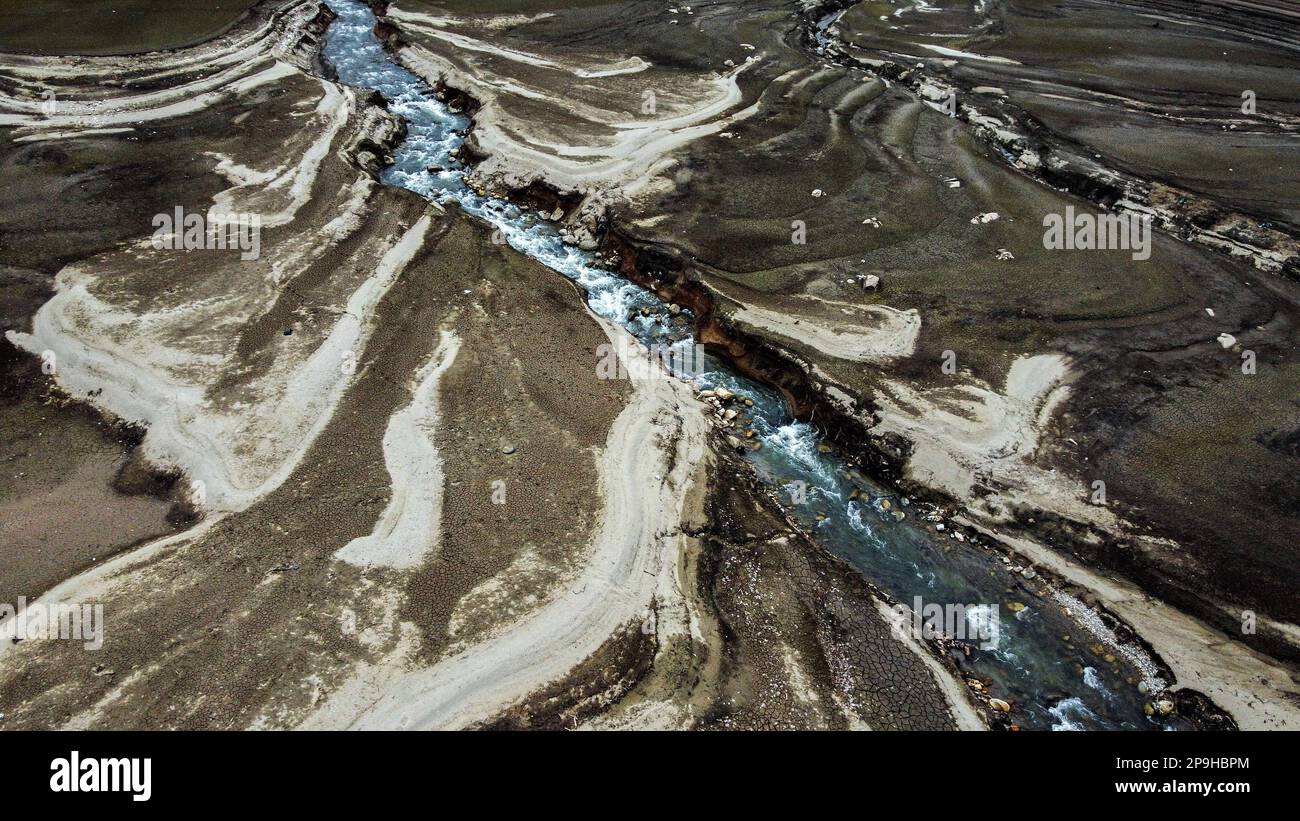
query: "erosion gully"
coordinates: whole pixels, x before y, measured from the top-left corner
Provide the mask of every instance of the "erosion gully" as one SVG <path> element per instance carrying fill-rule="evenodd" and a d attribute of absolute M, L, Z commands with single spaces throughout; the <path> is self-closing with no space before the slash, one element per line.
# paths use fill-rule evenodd
<path fill-rule="evenodd" d="M 475 193 L 466 183 L 467 168 L 454 157 L 471 123 L 439 101 L 427 83 L 395 62 L 375 35 L 376 17 L 365 4 L 352 0 L 326 0 L 338 16 L 327 32 L 323 53 L 341 83 L 381 94 L 392 112 L 406 120 L 407 134 L 380 180 L 444 205 L 453 204 L 496 227 L 508 245 L 581 285 L 591 311 L 620 324 L 644 345 L 683 353 L 665 360 L 676 377 L 692 381 L 699 390 L 727 389 L 738 395 L 743 421 L 754 434 L 743 451 L 760 478 L 788 502 L 787 511 L 826 550 L 851 564 L 871 583 L 903 604 L 963 605 L 961 626 L 948 622 L 948 638 L 958 631 L 995 638 L 937 641 L 965 676 L 985 683 L 985 693 L 1014 705 L 1006 721 L 1027 729 L 1167 729 L 1184 726 L 1181 721 L 1146 716 L 1147 703 L 1166 683 L 1142 648 L 1117 640 L 1094 610 L 1041 582 L 1034 582 L 999 555 L 934 529 L 909 501 L 863 475 L 824 444 L 815 428 L 792 417 L 780 392 L 742 376 L 714 356 L 692 357 L 694 318 L 687 309 L 674 316 L 656 295 L 597 265 L 593 255 L 562 242 L 555 227 L 537 214 L 503 200 Z"/>

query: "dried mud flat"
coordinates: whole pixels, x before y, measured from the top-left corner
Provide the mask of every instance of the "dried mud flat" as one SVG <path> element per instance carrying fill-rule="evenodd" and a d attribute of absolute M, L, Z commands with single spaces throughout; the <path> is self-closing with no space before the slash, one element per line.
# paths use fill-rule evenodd
<path fill-rule="evenodd" d="M 5 477 L 0 477 L 0 601 L 102 602 L 105 646 L 92 654 L 73 642 L 0 640 L 0 728 L 977 728 L 1008 723 L 944 647 L 890 629 L 890 595 L 828 552 L 729 443 L 723 415 L 682 381 L 601 379 L 601 351 L 645 357 L 622 329 L 588 311 L 580 287 L 493 237 L 490 225 L 379 181 L 404 128 L 373 96 L 337 83 L 319 48 L 333 14 L 316 2 L 264 0 L 210 32 L 167 34 L 166 51 L 76 59 L 0 54 L 0 252 Z M 1282 728 L 1300 725 L 1295 554 L 1300 538 L 1300 367 L 1294 160 L 1299 112 L 1284 79 L 1298 64 L 1296 23 L 1262 5 L 1126 4 L 946 4 L 398 2 L 373 5 L 393 57 L 471 115 L 472 185 L 559 214 L 567 237 L 634 281 L 695 312 L 697 337 L 738 370 L 774 387 L 880 484 L 943 513 L 924 527 L 957 523 L 1124 626 L 1183 690 L 1190 723 Z M 1155 214 L 1151 257 L 1046 250 L 1041 219 L 1066 208 Z M 158 250 L 150 218 L 177 208 L 261 214 L 261 255 Z M 1113 43 L 1105 58 L 1063 54 L 1044 18 Z M 1188 56 L 1210 47 L 1236 54 L 1242 74 L 1217 72 Z M 1132 69 L 1155 36 L 1161 74 Z M 1244 88 L 1256 93 L 1257 116 L 1240 113 Z M 953 88 L 961 107 L 952 118 L 941 104 Z"/>

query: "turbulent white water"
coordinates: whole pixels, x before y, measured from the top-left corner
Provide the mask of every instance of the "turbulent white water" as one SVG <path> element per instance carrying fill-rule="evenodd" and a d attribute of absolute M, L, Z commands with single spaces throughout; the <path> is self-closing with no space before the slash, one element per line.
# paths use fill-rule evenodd
<path fill-rule="evenodd" d="M 789 509 L 833 553 L 850 562 L 870 580 L 904 603 L 922 595 L 927 602 L 968 604 L 976 627 L 987 629 L 994 614 L 1002 613 L 997 647 L 954 655 L 963 670 L 990 682 L 994 694 L 1015 704 L 1017 724 L 1045 729 L 1154 728 L 1160 726 L 1144 716 L 1139 692 L 1124 681 L 1125 670 L 1086 657 L 1065 636 L 1086 629 L 1055 602 L 1037 599 L 995 557 L 917 525 L 915 510 L 899 521 L 896 514 L 907 505 L 819 447 L 823 442 L 813 425 L 792 419 L 780 394 L 734 373 L 713 357 L 706 357 L 702 371 L 692 378 L 701 387 L 725 387 L 753 402 L 751 426 L 763 447 L 746 453 L 760 475 L 791 504 Z M 466 169 L 452 156 L 470 122 L 438 101 L 426 83 L 392 61 L 374 35 L 375 17 L 365 5 L 354 0 L 327 0 L 339 16 L 327 34 L 324 53 L 343 83 L 380 92 L 408 125 L 408 135 L 381 179 L 440 203 L 453 204 L 497 227 L 502 241 L 585 287 L 591 311 L 622 325 L 644 344 L 687 343 L 693 332 L 693 318 L 687 310 L 674 317 L 656 296 L 593 264 L 592 255 L 563 243 L 554 227 L 540 217 L 502 200 L 477 195 L 465 183 Z M 1029 606 L 1005 618 L 1007 596 L 1023 596 Z M 640 314 L 641 308 L 665 318 L 661 325 Z M 1085 662 L 1094 665 L 1086 678 L 1078 672 Z"/>

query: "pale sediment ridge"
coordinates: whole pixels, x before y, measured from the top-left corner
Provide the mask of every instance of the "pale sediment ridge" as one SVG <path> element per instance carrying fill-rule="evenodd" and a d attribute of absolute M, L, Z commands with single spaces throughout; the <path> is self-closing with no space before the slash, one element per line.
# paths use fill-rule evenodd
<path fill-rule="evenodd" d="M 756 112 L 756 106 L 744 106 L 738 79 L 751 63 L 746 60 L 713 77 L 657 66 L 637 57 L 612 57 L 600 52 L 547 57 L 492 44 L 492 31 L 479 31 L 475 21 L 410 12 L 394 4 L 385 16 L 411 37 L 396 41 L 393 54 L 405 67 L 434 84 L 441 82 L 470 95 L 479 103 L 469 141 L 472 150 L 486 158 L 476 166 L 471 181 L 492 188 L 520 188 L 539 178 L 566 191 L 596 190 L 605 195 L 628 195 L 649 182 L 671 153 L 697 139 L 717 134 Z M 479 36 L 457 33 L 457 28 Z"/>
<path fill-rule="evenodd" d="M 579 579 L 564 595 L 518 625 L 429 668 L 404 673 L 373 695 L 373 702 L 356 711 L 358 695 L 344 690 L 341 702 L 327 702 L 303 727 L 450 729 L 484 721 L 577 666 L 625 624 L 646 621 L 663 573 L 673 565 L 683 537 L 681 525 L 688 499 L 696 492 L 705 453 L 705 425 L 700 406 L 684 383 L 664 378 L 637 383 L 632 399 L 611 430 L 599 464 L 605 505 L 598 536 Z M 610 340 L 631 356 L 646 357 L 645 352 L 620 329 L 602 321 Z"/>
<path fill-rule="evenodd" d="M 58 359 L 57 380 L 72 396 L 85 398 L 117 417 L 149 425 L 143 449 L 154 462 L 181 467 L 196 489 L 192 495 L 209 511 L 243 509 L 286 478 L 325 423 L 356 369 L 347 362 L 366 341 L 372 309 L 418 251 L 431 223 L 428 216 L 391 239 L 369 238 L 365 223 L 375 184 L 367 171 L 341 165 L 329 152 L 352 153 L 367 140 L 393 140 L 379 120 L 360 117 L 353 91 L 309 76 L 282 57 L 296 53 L 307 68 L 314 64 L 310 45 L 333 16 L 310 3 L 292 3 L 232 37 L 205 46 L 145 59 L 140 81 L 162 88 L 139 93 L 87 85 L 85 73 L 74 79 L 103 99 L 61 101 L 51 117 L 37 110 L 13 115 L 16 139 L 38 138 L 63 122 L 173 120 L 191 115 L 207 106 L 237 104 L 264 83 L 291 88 L 294 115 L 303 121 L 285 145 L 294 159 L 211 152 L 214 170 L 233 186 L 216 194 L 204 218 L 214 223 L 256 214 L 260 239 L 249 260 L 246 248 L 227 252 L 166 250 L 183 232 L 178 218 L 173 230 L 65 268 L 55 279 L 56 295 L 37 312 L 32 333 L 8 332 L 9 341 L 37 356 L 49 351 Z M 273 362 L 250 369 L 247 334 L 290 300 L 302 300 L 302 288 L 319 288 L 317 271 L 344 243 L 369 242 L 379 262 L 369 275 L 336 275 L 330 317 L 285 317 L 310 322 L 300 335 L 261 349 L 259 356 Z M 190 298 L 179 302 L 157 292 L 155 283 L 179 266 L 189 274 L 183 285 Z M 113 76 L 127 58 L 96 58 L 85 70 Z M 324 185 L 341 185 L 341 208 L 312 200 Z M 58 65 L 48 58 L 21 58 L 29 73 Z"/>
<path fill-rule="evenodd" d="M 1061 404 L 1069 398 L 1069 360 L 1059 353 L 1020 357 L 1010 365 L 1002 391 L 971 378 L 954 387 L 917 390 L 900 380 L 884 380 L 873 398 L 877 423 L 870 428 L 871 436 L 900 435 L 912 444 L 904 464 L 907 479 L 965 501 L 965 508 L 989 523 L 1008 522 L 1013 511 L 1023 506 L 1049 511 L 1115 534 L 1127 532 L 1127 525 L 1108 508 L 1084 503 L 1080 478 L 1061 475 L 1037 464 L 1039 444 Z M 977 501 L 972 492 L 981 475 L 998 475 L 1003 490 L 998 496 Z"/>
<path fill-rule="evenodd" d="M 392 482 L 392 498 L 382 514 L 372 534 L 350 542 L 334 555 L 341 560 L 363 567 L 374 565 L 409 570 L 427 561 L 438 546 L 444 477 L 441 458 L 428 433 L 437 423 L 437 393 L 440 379 L 455 360 L 461 342 L 454 333 L 445 330 L 435 356 L 414 378 L 416 385 L 411 403 L 392 417 L 384 436 L 384 456 Z"/>
<path fill-rule="evenodd" d="M 921 322 L 916 310 L 899 311 L 883 305 L 864 308 L 841 309 L 850 318 L 842 321 L 746 305 L 733 312 L 732 317 L 801 344 L 809 345 L 827 355 L 852 361 L 867 361 L 882 364 L 913 354 Z"/>
<path fill-rule="evenodd" d="M 313 46 L 331 17 L 316 4 L 305 0 L 290 0 L 281 4 L 265 3 L 220 39 L 189 48 L 127 57 L 57 57 L 0 55 L 0 125 L 17 127 L 18 137 L 70 128 L 91 129 L 138 124 L 182 116 L 219 103 L 230 94 L 245 93 L 313 66 Z M 103 83 L 86 83 L 89 77 L 102 77 Z"/>
<path fill-rule="evenodd" d="M 211 380 L 222 375 L 218 366 L 228 355 L 169 349 L 162 333 L 148 341 L 119 331 L 142 321 L 138 316 L 122 315 L 89 292 L 95 275 L 66 269 L 57 280 L 58 294 L 38 312 L 33 334 L 10 333 L 9 340 L 37 356 L 49 349 L 59 358 L 59 382 L 76 397 L 95 392 L 93 402 L 121 418 L 143 421 L 150 427 L 143 446 L 151 460 L 183 468 L 190 480 L 202 483 L 205 506 L 212 511 L 244 509 L 287 478 L 329 418 L 353 372 L 346 363 L 369 334 L 368 319 L 375 305 L 419 249 L 431 224 L 427 215 L 409 229 L 380 259 L 374 272 L 348 298 L 332 330 L 298 367 L 278 369 L 260 401 L 267 411 L 253 416 L 272 428 L 249 430 L 246 399 L 234 414 L 211 407 L 208 393 L 213 383 L 188 380 L 180 375 L 203 374 Z M 162 310 L 184 327 L 195 319 L 169 307 Z M 230 319 L 229 303 L 204 307 Z"/>
<path fill-rule="evenodd" d="M 60 583 L 40 596 L 21 617 L 17 615 L 0 623 L 0 660 L 9 654 L 18 655 L 23 645 L 12 641 L 17 635 L 31 635 L 26 622 L 44 623 L 46 608 L 61 604 L 81 606 L 85 603 L 101 601 L 125 578 L 145 567 L 158 555 L 201 538 L 221 518 L 215 515 L 185 532 L 154 540 Z"/>

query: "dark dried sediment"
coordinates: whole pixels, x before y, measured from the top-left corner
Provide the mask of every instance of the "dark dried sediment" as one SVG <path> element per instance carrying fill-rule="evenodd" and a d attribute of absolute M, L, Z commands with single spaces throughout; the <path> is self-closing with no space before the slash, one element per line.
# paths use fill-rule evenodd
<path fill-rule="evenodd" d="M 1200 243 L 1231 256 L 1250 260 L 1256 268 L 1300 280 L 1300 228 L 1271 217 L 1247 212 L 1180 185 L 1136 173 L 1119 162 L 1092 152 L 1098 147 L 1086 145 L 1057 132 L 1030 111 L 1004 97 L 974 94 L 973 87 L 995 82 L 967 65 L 944 71 L 931 60 L 904 64 L 886 48 L 873 52 L 841 36 L 837 25 L 820 34 L 815 29 L 819 20 L 857 5 L 856 0 L 828 0 L 805 9 L 798 27 L 803 46 L 825 60 L 880 76 L 910 89 L 921 98 L 936 101 L 934 89 L 957 91 L 956 117 L 970 126 L 974 133 L 996 149 L 1009 164 L 1042 183 L 1084 199 L 1101 208 L 1152 217 L 1156 227 L 1183 240 Z M 1266 20 L 1264 8 L 1228 10 L 1209 7 L 1212 18 L 1227 31 L 1251 29 Z M 1005 31 L 1000 18 L 993 13 L 982 38 L 994 38 Z M 1192 13 L 1190 3 L 1147 4 L 1181 14 Z M 1264 23 L 1262 30 L 1286 33 L 1273 27 L 1277 23 Z"/>

